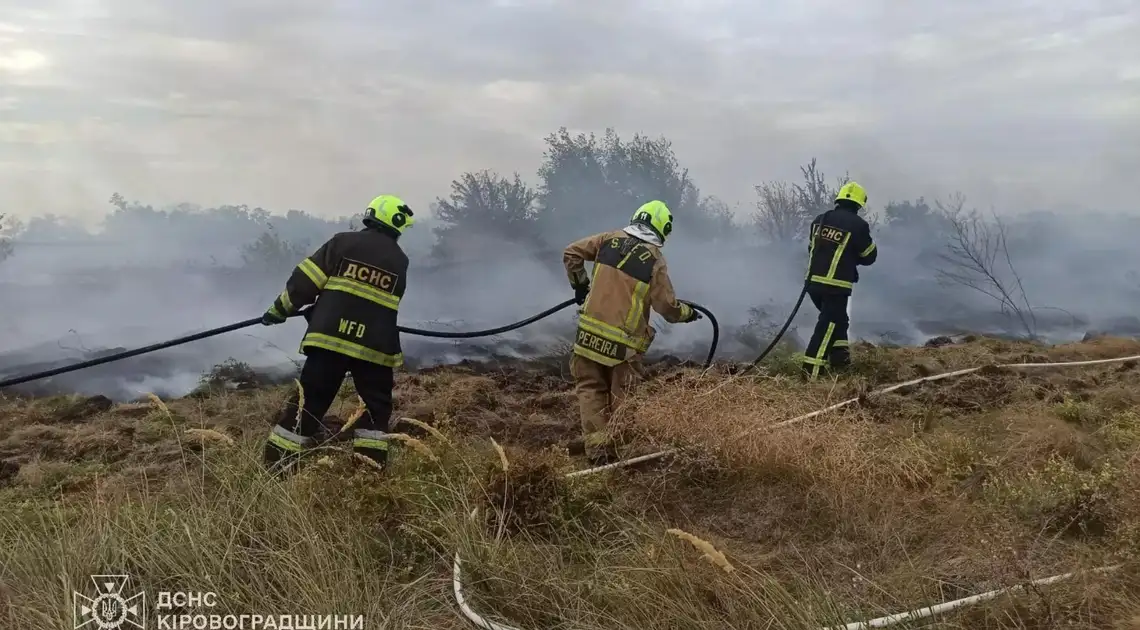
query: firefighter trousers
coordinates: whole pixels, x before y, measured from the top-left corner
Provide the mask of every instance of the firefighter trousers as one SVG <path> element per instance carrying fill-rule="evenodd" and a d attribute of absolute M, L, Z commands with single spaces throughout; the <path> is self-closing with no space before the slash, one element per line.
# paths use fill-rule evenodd
<path fill-rule="evenodd" d="M 848 333 L 849 324 L 848 307 L 849 295 L 809 287 L 808 295 L 819 312 L 817 322 L 803 358 L 803 369 L 812 378 L 818 377 L 821 372 L 828 368 L 841 368 L 850 364 Z"/>
<path fill-rule="evenodd" d="M 570 370 L 575 382 L 575 391 L 579 404 L 584 444 L 587 456 L 601 456 L 612 441 L 608 431 L 614 412 L 624 401 L 628 392 L 641 377 L 640 360 L 631 360 L 612 366 L 606 366 L 573 353 L 570 362 Z"/>
<path fill-rule="evenodd" d="M 290 468 L 300 453 L 315 445 L 315 437 L 321 428 L 323 417 L 336 398 L 346 373 L 351 373 L 356 391 L 364 402 L 367 409 L 352 427 L 352 447 L 354 451 L 382 465 L 386 462 L 388 447 L 387 433 L 392 412 L 392 392 L 394 385 L 394 372 L 392 368 L 349 357 L 329 350 L 310 348 L 298 379 L 302 389 L 292 393 L 281 410 L 267 441 L 264 455 L 266 465 L 272 468 L 280 462 L 283 468 Z"/>

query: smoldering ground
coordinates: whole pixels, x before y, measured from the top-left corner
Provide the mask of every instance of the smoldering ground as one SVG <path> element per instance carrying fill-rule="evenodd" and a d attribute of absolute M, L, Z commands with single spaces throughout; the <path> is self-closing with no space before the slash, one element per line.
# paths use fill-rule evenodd
<path fill-rule="evenodd" d="M 321 219 L 296 211 L 280 216 L 241 207 L 207 209 L 185 206 L 162 212 L 122 201 L 97 233 L 67 228 L 50 216 L 29 221 L 12 237 L 13 254 L 0 265 L 3 292 L 0 373 L 8 378 L 259 316 L 279 291 L 292 266 L 335 232 L 353 228 L 352 219 Z M 900 215 L 898 205 L 880 217 L 874 232 L 880 252 L 878 264 L 864 269 L 852 305 L 852 336 L 878 343 L 918 344 L 934 336 L 969 332 L 1013 336 L 1035 335 L 1049 342 L 1079 338 L 1090 331 L 1139 334 L 1140 285 L 1130 272 L 1140 260 L 1129 238 L 1140 221 L 1130 216 L 1011 215 L 1002 217 L 1004 244 L 980 243 L 984 269 L 952 281 L 954 233 L 923 209 Z M 624 225 L 629 209 L 589 215 L 574 229 L 523 240 L 479 226 L 458 234 L 436 219 L 423 216 L 403 241 L 411 259 L 408 290 L 400 312 L 402 325 L 452 332 L 494 327 L 529 316 L 571 296 L 561 265 L 561 247 L 575 237 Z M 755 217 L 738 216 L 711 235 L 692 226 L 708 217 L 677 214 L 677 229 L 664 251 L 678 296 L 710 307 L 721 322 L 720 359 L 749 360 L 768 342 L 798 297 L 807 247 L 802 238 L 778 241 L 760 236 Z M 289 378 L 302 358 L 296 351 L 304 323 L 295 319 L 275 328 L 257 326 L 198 342 L 29 384 L 24 391 L 75 391 L 126 400 L 150 391 L 179 396 L 196 388 L 203 373 L 228 360 L 244 363 L 271 378 Z M 473 359 L 535 356 L 564 351 L 573 331 L 573 308 L 526 328 L 487 339 L 441 340 L 404 335 L 410 367 Z M 655 354 L 667 353 L 690 359 L 703 359 L 712 332 L 707 322 L 671 326 L 655 314 Z M 788 334 L 792 344 L 801 344 L 813 324 L 814 308 L 803 307 Z M 1014 296 L 1004 305 L 994 285 Z"/>

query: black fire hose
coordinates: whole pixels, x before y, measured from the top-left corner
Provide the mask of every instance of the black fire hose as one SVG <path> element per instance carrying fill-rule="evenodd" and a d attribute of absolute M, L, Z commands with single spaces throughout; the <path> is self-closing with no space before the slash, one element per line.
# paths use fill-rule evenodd
<path fill-rule="evenodd" d="M 711 366 L 716 352 L 719 341 L 719 324 L 715 316 L 710 310 L 703 306 L 693 302 L 681 300 L 695 310 L 701 313 L 708 318 L 713 330 L 712 338 L 707 356 L 703 367 L 706 369 Z"/>
<path fill-rule="evenodd" d="M 569 299 L 529 318 L 497 328 L 466 332 L 447 332 L 403 327 L 399 327 L 401 332 L 419 336 L 438 338 L 459 339 L 476 338 L 496 335 L 511 331 L 535 323 L 576 303 L 575 299 Z M 719 341 L 719 324 L 714 314 L 707 308 L 699 304 L 684 300 L 680 300 L 707 317 L 713 329 L 713 334 L 709 350 L 704 365 L 705 369 L 710 367 L 715 356 Z"/>
<path fill-rule="evenodd" d="M 493 336 L 521 328 L 550 316 L 576 303 L 575 299 L 571 298 L 533 316 L 508 325 L 482 330 L 466 332 L 450 332 L 421 329 L 398 326 L 400 332 L 418 336 L 451 339 L 466 339 Z"/>
<path fill-rule="evenodd" d="M 258 317 L 162 342 L 61 367 L 21 376 L 14 377 L 0 381 L 0 389 L 129 358 L 256 325 L 261 323 L 261 317 Z M 468 332 L 454 332 L 436 331 L 398 326 L 401 332 L 413 335 L 436 338 L 463 339 L 491 336 L 515 330 L 534 323 L 575 304 L 575 299 L 570 299 L 528 318 L 511 324 L 495 328 Z M 705 364 L 706 368 L 710 366 L 715 355 L 719 338 L 719 325 L 714 315 L 703 306 L 690 302 L 685 302 L 693 308 L 708 317 L 713 327 L 713 338 Z M 304 315 L 304 310 L 291 316 Z"/>
<path fill-rule="evenodd" d="M 104 364 L 121 360 L 175 346 L 211 337 L 255 325 L 261 323 L 261 317 L 251 319 L 162 342 L 73 364 L 22 376 L 14 377 L 0 381 L 0 389 Z"/>
<path fill-rule="evenodd" d="M 775 347 L 787 330 L 797 314 L 807 292 L 807 286 L 805 284 L 789 316 L 781 328 L 769 344 L 751 364 L 752 368 L 760 363 Z"/>

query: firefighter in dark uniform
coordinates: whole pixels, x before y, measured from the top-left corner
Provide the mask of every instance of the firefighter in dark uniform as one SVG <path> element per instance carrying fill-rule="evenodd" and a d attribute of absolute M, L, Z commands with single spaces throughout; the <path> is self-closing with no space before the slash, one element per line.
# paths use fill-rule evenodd
<path fill-rule="evenodd" d="M 280 324 L 305 305 L 316 304 L 305 313 L 309 324 L 299 349 L 306 357 L 299 379 L 302 391 L 291 394 L 268 437 L 264 452 L 265 465 L 274 470 L 290 470 L 302 452 L 313 446 L 321 421 L 337 395 L 346 373 L 351 373 L 356 390 L 367 408 L 353 428 L 352 450 L 383 466 L 387 459 L 388 445 L 387 432 L 391 415 L 395 368 L 404 363 L 396 317 L 405 288 L 409 260 L 397 240 L 414 222 L 412 210 L 399 197 L 384 195 L 374 198 L 365 211 L 362 231 L 339 233 L 297 265 L 282 292 L 261 319 L 264 325 Z"/>
<path fill-rule="evenodd" d="M 848 303 L 854 283 L 859 279 L 857 267 L 861 265 L 871 265 L 877 260 L 877 248 L 870 234 L 869 224 L 857 213 L 866 206 L 868 197 L 864 188 L 856 182 L 848 182 L 839 189 L 833 209 L 817 216 L 811 223 L 809 241 L 809 266 L 806 289 L 808 295 L 819 312 L 818 320 L 803 358 L 803 371 L 813 379 L 826 369 L 842 369 L 850 364 L 848 333 L 849 322 Z"/>

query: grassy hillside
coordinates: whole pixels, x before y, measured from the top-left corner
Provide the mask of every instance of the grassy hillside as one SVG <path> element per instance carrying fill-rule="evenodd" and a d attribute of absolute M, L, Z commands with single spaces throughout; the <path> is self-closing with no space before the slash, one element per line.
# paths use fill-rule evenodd
<path fill-rule="evenodd" d="M 808 629 L 904 610 L 1074 569 L 1122 563 L 1122 569 L 1029 589 L 907 628 L 1140 628 L 1140 371 L 1134 363 L 1017 371 L 984 371 L 882 396 L 776 430 L 763 427 L 894 382 L 974 365 L 1104 358 L 1140 354 L 1140 342 L 1110 339 L 1053 347 L 981 339 L 937 348 L 887 349 L 856 345 L 857 370 L 837 381 L 800 383 L 778 362 L 761 378 L 658 364 L 624 415 L 633 455 L 672 445 L 681 455 L 636 468 L 568 479 L 563 474 L 586 466 L 565 449 L 578 434 L 576 407 L 563 357 L 531 364 L 445 367 L 399 377 L 397 390 L 400 430 L 410 436 L 384 475 L 347 455 L 336 438 L 314 455 L 303 473 L 284 482 L 270 479 L 258 467 L 260 443 L 288 388 L 208 389 L 185 399 L 116 405 L 94 398 L 0 399 L 0 628 L 72 628 L 70 592 L 98 573 L 128 573 L 147 590 L 213 590 L 219 595 L 218 613 L 364 614 L 369 628 L 469 628 L 457 614 L 451 590 L 452 556 L 462 554 L 467 597 L 475 610 L 526 630 L 560 627 L 584 630 L 734 628 Z M 358 405 L 349 383 L 327 423 L 333 434 Z"/>

